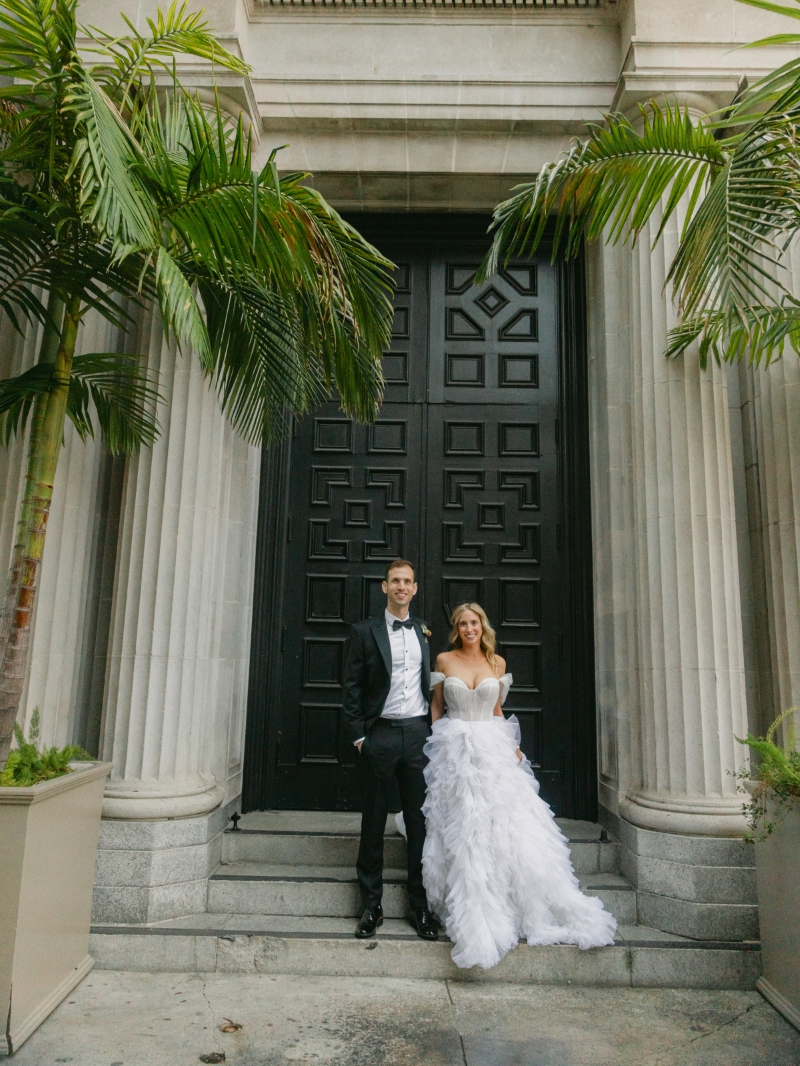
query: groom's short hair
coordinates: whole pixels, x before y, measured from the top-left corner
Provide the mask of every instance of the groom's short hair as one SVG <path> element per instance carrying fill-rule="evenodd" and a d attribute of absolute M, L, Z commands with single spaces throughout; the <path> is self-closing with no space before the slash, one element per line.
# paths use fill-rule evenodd
<path fill-rule="evenodd" d="M 384 580 L 388 582 L 390 572 L 397 569 L 404 568 L 410 568 L 414 576 L 414 581 L 417 581 L 416 569 L 413 563 L 403 558 L 396 558 L 387 564 Z"/>

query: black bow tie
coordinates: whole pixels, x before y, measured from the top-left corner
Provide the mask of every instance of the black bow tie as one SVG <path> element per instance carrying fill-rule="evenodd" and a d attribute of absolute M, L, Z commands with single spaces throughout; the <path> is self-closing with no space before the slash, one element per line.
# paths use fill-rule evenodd
<path fill-rule="evenodd" d="M 410 619 L 403 621 L 399 620 L 395 620 L 392 627 L 394 631 L 398 630 L 400 628 L 413 629 L 413 623 Z"/>

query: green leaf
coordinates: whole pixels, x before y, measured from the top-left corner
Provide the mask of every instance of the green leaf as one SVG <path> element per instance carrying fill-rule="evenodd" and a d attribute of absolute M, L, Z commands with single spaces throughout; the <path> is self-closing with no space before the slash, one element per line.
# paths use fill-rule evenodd
<path fill-rule="evenodd" d="M 151 445 L 159 435 L 159 426 L 156 415 L 156 406 L 163 398 L 158 391 L 153 375 L 140 365 L 137 357 L 108 353 L 93 353 L 75 357 L 73 361 L 67 412 L 81 438 L 94 437 L 93 406 L 103 439 L 113 455 L 136 454 L 142 446 Z"/>
<path fill-rule="evenodd" d="M 14 435 L 20 436 L 24 433 L 31 410 L 37 398 L 50 392 L 54 385 L 52 364 L 36 364 L 21 375 L 0 380 L 0 436 L 6 448 Z"/>

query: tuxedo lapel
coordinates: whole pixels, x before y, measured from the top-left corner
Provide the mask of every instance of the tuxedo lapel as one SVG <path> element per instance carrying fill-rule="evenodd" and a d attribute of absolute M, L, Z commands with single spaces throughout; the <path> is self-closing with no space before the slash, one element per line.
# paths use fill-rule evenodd
<path fill-rule="evenodd" d="M 382 656 L 387 672 L 391 679 L 392 673 L 392 660 L 391 649 L 385 619 L 381 618 L 371 620 L 371 624 L 375 639 Z"/>

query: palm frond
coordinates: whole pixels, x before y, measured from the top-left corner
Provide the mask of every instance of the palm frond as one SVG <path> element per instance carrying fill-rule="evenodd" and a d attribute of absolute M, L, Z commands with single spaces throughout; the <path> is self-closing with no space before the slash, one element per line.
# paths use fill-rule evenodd
<path fill-rule="evenodd" d="M 14 435 L 23 435 L 32 408 L 37 398 L 52 389 L 54 374 L 52 364 L 39 363 L 20 375 L 0 380 L 0 438 L 6 448 Z"/>
<path fill-rule="evenodd" d="M 561 160 L 545 166 L 533 183 L 517 186 L 513 196 L 495 209 L 492 248 L 480 271 L 478 282 L 496 271 L 511 256 L 533 254 L 543 238 L 552 213 L 556 214 L 553 254 L 576 255 L 583 240 L 597 238 L 607 229 L 612 242 L 635 240 L 656 210 L 663 206 L 660 234 L 682 199 L 688 195 L 689 219 L 710 179 L 727 163 L 727 148 L 703 122 L 693 122 L 688 110 L 678 105 L 642 107 L 643 127 L 639 132 L 624 115 L 606 115 L 606 126 L 591 125 L 587 142 L 577 142 Z"/>
<path fill-rule="evenodd" d="M 92 406 L 103 438 L 111 454 L 116 455 L 136 454 L 142 446 L 152 444 L 158 437 L 160 428 L 156 415 L 157 404 L 163 399 L 152 376 L 135 357 L 108 353 L 93 353 L 74 357 L 67 406 L 67 414 L 82 439 L 95 436 Z"/>
<path fill-rule="evenodd" d="M 753 305 L 741 308 L 736 316 L 713 310 L 695 318 L 686 320 L 669 332 L 666 357 L 673 358 L 683 353 L 693 343 L 698 342 L 701 367 L 705 368 L 710 354 L 718 362 L 747 359 L 751 366 L 766 365 L 783 354 L 787 342 L 800 355 L 800 304 L 793 297 L 776 304 Z"/>

